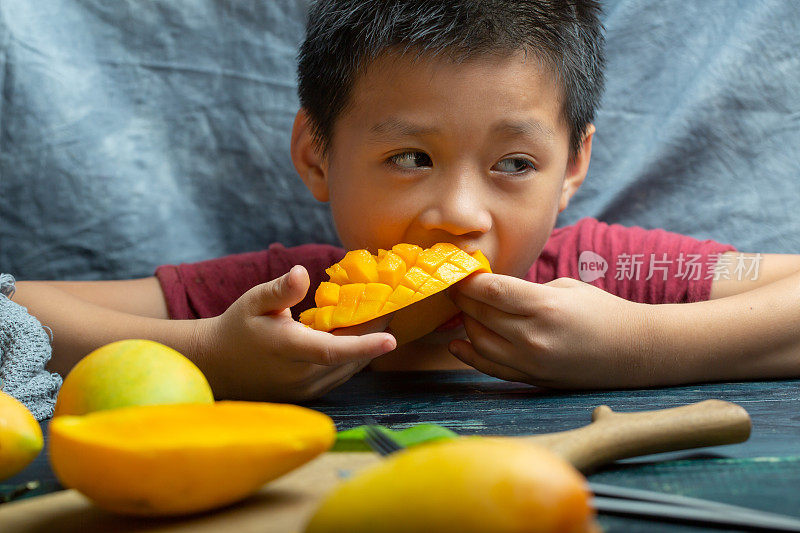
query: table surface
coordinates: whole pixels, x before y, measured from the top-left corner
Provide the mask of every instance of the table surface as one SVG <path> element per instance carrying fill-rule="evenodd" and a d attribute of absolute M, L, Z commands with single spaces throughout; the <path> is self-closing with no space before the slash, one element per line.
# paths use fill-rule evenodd
<path fill-rule="evenodd" d="M 753 424 L 751 437 L 745 443 L 627 459 L 601 469 L 589 476 L 592 481 L 642 488 L 711 499 L 800 517 L 800 381 L 781 381 L 726 383 L 621 391 L 551 391 L 495 379 L 473 371 L 438 371 L 434 372 L 364 372 L 322 398 L 302 404 L 330 415 L 340 430 L 363 424 L 367 417 L 396 430 L 420 423 L 436 423 L 462 434 L 495 434 L 514 435 L 548 433 L 576 428 L 591 423 L 591 411 L 598 405 L 608 405 L 615 411 L 636 411 L 668 408 L 714 398 L 735 402 L 750 412 Z M 606 532 L 684 532 L 713 530 L 684 525 L 660 523 L 612 516 L 600 516 L 600 524 Z M 23 471 L 0 485 L 3 492 L 13 485 L 33 480 L 39 480 L 42 486 L 26 497 L 60 489 L 50 469 L 45 451 Z M 47 422 L 41 424 L 47 440 Z"/>

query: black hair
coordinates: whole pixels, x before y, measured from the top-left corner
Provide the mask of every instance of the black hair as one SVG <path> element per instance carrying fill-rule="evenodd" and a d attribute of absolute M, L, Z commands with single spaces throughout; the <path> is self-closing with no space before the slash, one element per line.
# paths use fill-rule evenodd
<path fill-rule="evenodd" d="M 570 132 L 570 158 L 580 149 L 587 126 L 593 121 L 603 88 L 604 42 L 599 3 L 595 0 L 317 0 L 309 9 L 306 36 L 298 55 L 298 92 L 301 106 L 308 112 L 314 143 L 325 154 L 329 151 L 335 121 L 346 108 L 356 79 L 378 56 L 389 51 L 412 52 L 417 56 L 447 56 L 455 62 L 486 55 L 522 51 L 533 54 L 550 67 L 557 78 L 563 95 L 562 114 Z"/>

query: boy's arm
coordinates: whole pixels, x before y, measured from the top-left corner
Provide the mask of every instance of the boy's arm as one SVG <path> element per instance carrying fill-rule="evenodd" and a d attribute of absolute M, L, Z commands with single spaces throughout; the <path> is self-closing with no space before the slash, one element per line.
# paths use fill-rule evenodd
<path fill-rule="evenodd" d="M 717 279 L 713 279 L 710 301 L 688 304 L 675 304 L 654 306 L 653 312 L 662 324 L 654 339 L 656 346 L 672 347 L 676 355 L 686 362 L 687 381 L 733 379 L 784 378 L 800 378 L 800 285 L 800 255 L 786 254 L 748 254 L 736 252 L 726 252 L 716 268 Z M 749 275 L 740 275 L 752 265 Z M 742 270 L 736 271 L 737 263 Z"/>
<path fill-rule="evenodd" d="M 464 362 L 486 373 L 505 379 L 558 388 L 606 388 L 663 386 L 695 382 L 800 377 L 800 255 L 762 254 L 757 279 L 738 279 L 735 261 L 717 269 L 718 273 L 727 268 L 731 275 L 713 281 L 710 301 L 657 305 L 634 303 L 577 280 L 561 278 L 542 285 L 500 275 L 480 274 L 471 277 L 450 289 L 451 297 L 465 314 L 464 323 L 470 341 L 456 340 L 450 344 L 451 352 Z M 758 255 L 731 253 L 726 256 L 736 260 L 742 255 L 754 258 Z"/>
<path fill-rule="evenodd" d="M 165 299 L 157 278 L 153 276 L 139 279 L 104 281 L 53 281 L 31 282 L 17 282 L 17 289 L 43 284 L 50 285 L 82 300 L 99 305 L 106 308 L 136 315 L 154 318 L 168 319 L 169 317 Z"/>
<path fill-rule="evenodd" d="M 289 308 L 301 302 L 308 292 L 310 280 L 304 267 L 296 266 L 281 277 L 252 287 L 219 316 L 195 320 L 168 320 L 166 306 L 159 284 L 151 278 L 142 280 L 85 282 L 19 282 L 13 300 L 53 331 L 53 353 L 48 368 L 64 375 L 84 356 L 101 345 L 125 338 L 142 338 L 154 340 L 175 348 L 194 362 L 207 377 L 217 400 L 226 398 L 279 401 L 296 401 L 316 397 L 344 382 L 375 358 L 394 349 L 397 341 L 389 334 L 384 332 L 389 318 L 380 318 L 358 326 L 338 330 L 332 334 L 310 329 L 292 319 Z"/>
<path fill-rule="evenodd" d="M 790 254 L 756 254 L 736 252 L 725 252 L 717 263 L 717 279 L 713 280 L 709 299 L 713 300 L 746 292 L 782 279 L 800 271 L 800 255 Z"/>
<path fill-rule="evenodd" d="M 65 376 L 79 359 L 101 345 L 124 338 L 146 338 L 155 340 L 171 346 L 201 365 L 202 361 L 196 345 L 196 328 L 199 321 L 170 321 L 167 312 L 166 303 L 157 278 L 150 278 L 120 281 L 18 281 L 13 300 L 24 307 L 44 325 L 53 331 L 53 354 L 48 368 Z"/>

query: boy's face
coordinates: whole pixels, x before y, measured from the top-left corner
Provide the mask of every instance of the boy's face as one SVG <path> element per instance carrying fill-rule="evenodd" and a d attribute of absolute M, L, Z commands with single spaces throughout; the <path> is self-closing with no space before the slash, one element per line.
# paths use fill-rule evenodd
<path fill-rule="evenodd" d="M 481 249 L 488 258 L 495 272 L 521 277 L 528 271 L 551 233 L 557 216 L 584 179 L 591 149 L 591 133 L 587 137 L 582 151 L 572 162 L 568 161 L 569 131 L 560 114 L 559 91 L 549 71 L 521 53 L 513 56 L 475 59 L 459 64 L 443 59 L 417 59 L 388 54 L 375 61 L 355 83 L 349 106 L 336 122 L 329 155 L 324 159 L 314 150 L 303 111 L 298 114 L 292 140 L 292 155 L 299 173 L 318 200 L 329 201 L 338 233 L 346 249 L 366 248 L 374 252 L 404 241 L 426 247 L 438 242 L 451 242 L 469 251 Z"/>

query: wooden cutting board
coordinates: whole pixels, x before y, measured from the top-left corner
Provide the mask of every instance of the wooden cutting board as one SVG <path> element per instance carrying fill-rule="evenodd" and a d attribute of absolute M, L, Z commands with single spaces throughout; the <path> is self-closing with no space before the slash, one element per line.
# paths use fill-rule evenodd
<path fill-rule="evenodd" d="M 229 531 L 240 533 L 299 533 L 324 495 L 343 478 L 382 459 L 378 455 L 365 452 L 325 453 L 304 466 L 265 486 L 254 496 L 232 506 L 189 517 L 166 519 L 146 519 L 117 516 L 98 509 L 75 490 L 67 490 L 0 506 L 0 528 L 4 533 L 63 532 L 89 533 L 100 532 L 187 532 L 197 533 Z M 548 448 L 565 458 L 584 473 L 615 460 L 654 453 L 742 442 L 749 437 L 751 426 L 749 414 L 739 405 L 719 400 L 706 401 L 670 409 L 629 413 L 616 413 L 606 406 L 597 407 L 592 414 L 593 422 L 581 428 L 557 433 L 508 438 L 522 439 Z"/>

